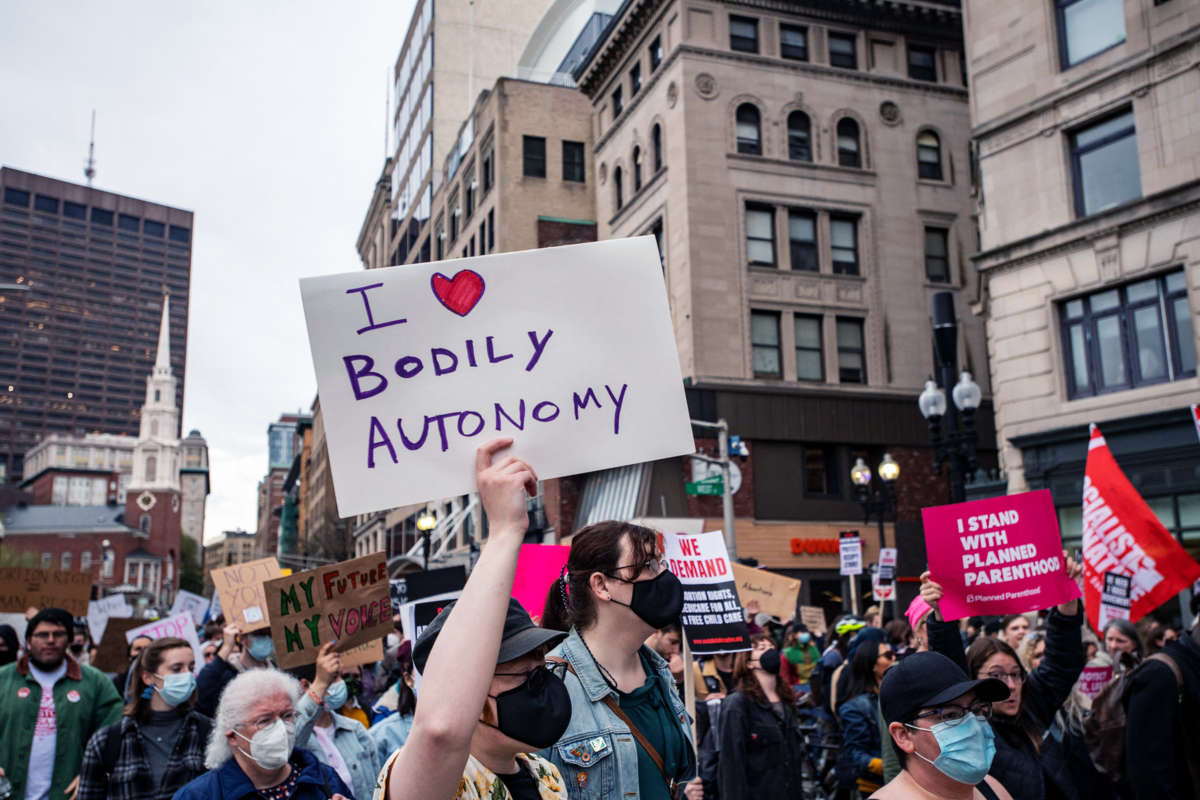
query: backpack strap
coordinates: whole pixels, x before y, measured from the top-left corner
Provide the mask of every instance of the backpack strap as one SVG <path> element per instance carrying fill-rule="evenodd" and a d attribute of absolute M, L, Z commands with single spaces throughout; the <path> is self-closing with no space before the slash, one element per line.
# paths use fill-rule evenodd
<path fill-rule="evenodd" d="M 1174 659 L 1164 652 L 1160 651 L 1146 658 L 1143 663 L 1151 661 L 1158 661 L 1167 665 L 1173 674 L 1176 682 L 1178 695 L 1177 701 L 1182 704 L 1184 697 L 1184 679 L 1180 668 Z"/>
<path fill-rule="evenodd" d="M 656 766 L 669 791 L 671 797 L 675 796 L 676 781 L 667 775 L 662 757 L 624 711 L 620 707 L 611 693 L 604 696 L 603 702 L 627 727 L 638 743 L 650 757 Z M 578 673 L 569 662 L 557 657 L 550 657 L 545 659 L 559 667 L 565 665 L 565 669 L 578 677 Z"/>
<path fill-rule="evenodd" d="M 1000 800 L 994 789 L 987 783 L 986 776 L 984 780 L 975 785 L 975 787 L 986 800 Z"/>
<path fill-rule="evenodd" d="M 103 740 L 102 759 L 106 775 L 111 778 L 120 756 L 121 746 L 123 737 L 124 717 L 119 721 L 111 726 Z"/>

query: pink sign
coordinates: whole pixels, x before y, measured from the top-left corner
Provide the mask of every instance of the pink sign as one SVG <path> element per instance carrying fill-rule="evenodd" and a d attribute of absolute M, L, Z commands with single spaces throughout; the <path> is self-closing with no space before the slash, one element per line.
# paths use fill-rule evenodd
<path fill-rule="evenodd" d="M 1067 574 L 1057 519 L 1049 490 L 1041 490 L 963 503 L 922 509 L 928 566 L 933 579 L 945 589 L 939 608 L 945 620 L 955 620 L 974 615 L 1005 615 L 1043 609 L 1081 597 L 1081 589 Z"/>
<path fill-rule="evenodd" d="M 1114 669 L 1112 665 L 1106 666 L 1088 666 L 1083 669 L 1076 685 L 1081 693 L 1091 699 L 1095 699 L 1103 689 L 1112 680 Z"/>
<path fill-rule="evenodd" d="M 543 613 L 547 593 L 552 583 L 559 577 L 566 563 L 570 547 L 565 545 L 549 545 L 523 544 L 520 549 L 513 587 L 512 594 L 530 614 L 535 620 L 539 620 Z"/>

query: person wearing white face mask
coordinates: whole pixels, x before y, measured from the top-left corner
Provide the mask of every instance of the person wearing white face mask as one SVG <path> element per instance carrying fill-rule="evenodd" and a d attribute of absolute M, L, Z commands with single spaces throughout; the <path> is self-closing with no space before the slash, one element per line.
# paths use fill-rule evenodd
<path fill-rule="evenodd" d="M 223 630 L 223 640 L 213 659 L 204 665 L 197 677 L 198 687 L 197 709 L 209 716 L 215 715 L 218 701 L 226 685 L 238 675 L 247 670 L 274 667 L 274 646 L 269 629 L 260 629 L 244 633 L 237 624 L 228 624 Z M 240 644 L 240 652 L 234 649 Z"/>
<path fill-rule="evenodd" d="M 353 797 L 353 792 L 332 767 L 321 763 L 312 752 L 294 747 L 296 731 L 296 706 L 301 694 L 300 683 L 291 675 L 271 669 L 245 671 L 227 685 L 221 697 L 205 757 L 205 766 L 210 770 L 178 790 L 172 800 L 241 800 L 248 797 L 257 800 L 346 800 Z"/>
<path fill-rule="evenodd" d="M 195 711 L 195 655 L 187 641 L 180 638 L 163 638 L 148 644 L 134 663 L 134 673 L 141 690 L 126 708 L 121 721 L 101 729 L 89 741 L 84 752 L 77 800 L 167 800 L 181 787 L 204 772 L 204 749 L 213 725 L 210 719 Z"/>
<path fill-rule="evenodd" d="M 341 654 L 332 651 L 333 643 L 328 643 L 320 650 L 316 664 L 287 671 L 301 680 L 303 692 L 297 705 L 296 744 L 310 751 L 323 763 L 333 767 L 338 774 L 353 790 L 356 798 L 368 798 L 372 794 L 382 762 L 372 739 L 359 721 L 341 713 L 349 696 L 347 684 L 342 678 Z"/>

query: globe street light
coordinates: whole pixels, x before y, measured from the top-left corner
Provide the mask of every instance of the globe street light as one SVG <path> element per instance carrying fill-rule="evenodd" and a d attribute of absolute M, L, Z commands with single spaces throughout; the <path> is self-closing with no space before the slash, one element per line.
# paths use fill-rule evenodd
<path fill-rule="evenodd" d="M 430 543 L 430 536 L 437 523 L 436 515 L 430 509 L 425 509 L 417 516 L 416 523 L 416 527 L 420 531 L 423 538 L 424 546 L 423 568 L 427 571 L 429 567 Z"/>
<path fill-rule="evenodd" d="M 885 452 L 875 472 L 879 479 L 879 486 L 872 491 L 872 471 L 860 456 L 849 473 L 854 484 L 858 500 L 864 511 L 864 521 L 869 524 L 873 515 L 877 517 L 878 524 L 879 546 L 881 550 L 886 547 L 885 520 L 888 514 L 894 514 L 895 508 L 893 486 L 900 474 L 900 465 L 891 457 L 890 453 Z M 882 607 L 886 611 L 886 600 Z"/>
<path fill-rule="evenodd" d="M 953 294 L 949 292 L 938 292 L 933 297 L 932 328 L 936 362 L 935 377 L 930 377 L 918 398 L 918 408 L 928 423 L 935 450 L 934 459 L 937 472 L 948 464 L 952 503 L 965 502 L 965 480 L 976 469 L 977 439 L 974 416 L 982 400 L 982 391 L 967 370 L 957 374 L 957 325 Z M 951 393 L 952 404 L 947 402 L 946 391 Z"/>

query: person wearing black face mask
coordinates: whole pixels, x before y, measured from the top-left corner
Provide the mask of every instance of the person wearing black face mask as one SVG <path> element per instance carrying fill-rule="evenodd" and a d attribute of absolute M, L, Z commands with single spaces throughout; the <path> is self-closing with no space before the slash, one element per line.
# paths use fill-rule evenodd
<path fill-rule="evenodd" d="M 718 775 L 719 796 L 724 800 L 765 797 L 801 797 L 802 743 L 799 736 L 794 708 L 795 696 L 791 686 L 779 677 L 781 662 L 780 653 L 764 633 L 751 636 L 751 652 L 738 653 L 734 660 L 735 690 L 722 702 L 721 711 Z"/>
<path fill-rule="evenodd" d="M 376 785 L 374 800 L 477 800 L 508 795 L 516 800 L 566 800 L 566 786 L 555 765 L 531 752 L 555 743 L 571 719 L 570 698 L 560 679 L 546 670 L 544 652 L 564 635 L 558 632 L 537 627 L 517 601 L 510 598 L 518 554 L 528 523 L 524 496 L 536 494 L 537 478 L 531 467 L 514 457 L 494 458 L 497 452 L 512 445 L 512 438 L 493 439 L 477 451 L 476 478 L 491 534 L 458 601 L 443 609 L 413 645 L 413 662 L 421 677 L 418 706 L 406 743 L 385 762 Z"/>

